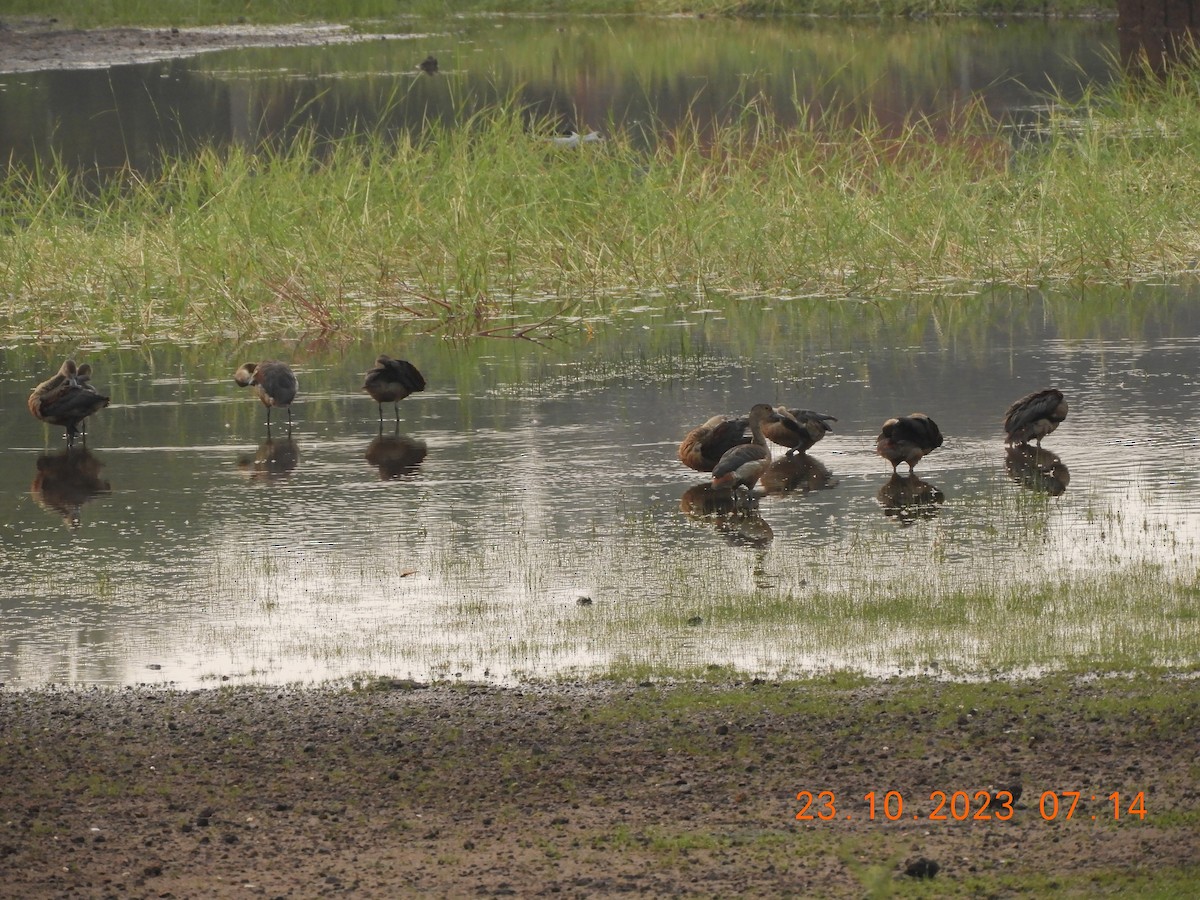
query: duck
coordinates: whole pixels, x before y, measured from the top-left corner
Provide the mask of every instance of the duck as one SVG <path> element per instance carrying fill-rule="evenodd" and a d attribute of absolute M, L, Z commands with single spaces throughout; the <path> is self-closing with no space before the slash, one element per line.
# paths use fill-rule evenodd
<path fill-rule="evenodd" d="M 407 361 L 394 359 L 386 355 L 381 355 L 376 358 L 375 365 L 366 373 L 362 390 L 368 393 L 379 405 L 380 426 L 382 430 L 383 418 L 382 407 L 384 403 L 394 403 L 397 427 L 399 427 L 399 402 L 412 393 L 424 391 L 426 387 L 426 380 L 414 365 Z"/>
<path fill-rule="evenodd" d="M 833 429 L 828 423 L 837 421 L 836 417 L 802 409 L 789 409 L 783 406 L 776 406 L 773 411 L 780 417 L 780 421 L 771 421 L 764 424 L 763 431 L 767 439 L 775 443 L 789 448 L 786 455 L 791 456 L 798 452 L 803 454 Z"/>
<path fill-rule="evenodd" d="M 426 74 L 431 76 L 435 74 L 439 71 L 438 62 L 437 58 L 432 54 L 428 54 L 424 60 L 418 64 L 417 68 Z"/>
<path fill-rule="evenodd" d="M 725 453 L 737 446 L 749 443 L 751 439 L 746 433 L 749 424 L 748 419 L 716 415 L 689 431 L 678 446 L 677 457 L 686 466 L 699 472 L 711 472 Z"/>
<path fill-rule="evenodd" d="M 748 418 L 748 424 L 752 434 L 751 442 L 738 445 L 724 453 L 712 471 L 712 483 L 714 487 L 724 487 L 735 491 L 742 486 L 750 491 L 771 462 L 771 453 L 763 432 L 764 423 L 779 420 L 779 415 L 769 404 L 759 403 L 751 408 Z"/>
<path fill-rule="evenodd" d="M 943 437 L 936 423 L 925 413 L 913 413 L 908 416 L 892 417 L 885 422 L 877 439 L 876 452 L 892 464 L 894 475 L 899 462 L 907 462 L 910 476 L 915 466 L 925 455 L 942 446 Z"/>
<path fill-rule="evenodd" d="M 288 364 L 275 360 L 267 360 L 259 363 L 246 362 L 235 372 L 234 379 L 239 386 L 254 386 L 259 398 L 268 411 L 267 427 L 269 432 L 271 421 L 271 410 L 274 406 L 287 408 L 289 431 L 292 424 L 290 406 L 298 393 L 298 380 Z"/>
<path fill-rule="evenodd" d="M 46 423 L 65 427 L 68 446 L 72 445 L 85 419 L 99 410 L 109 405 L 110 398 L 101 394 L 90 384 L 91 368 L 85 365 L 85 373 L 82 384 L 80 380 L 80 370 L 73 359 L 66 359 L 55 375 L 36 386 L 28 398 L 27 405 L 33 416 Z"/>
<path fill-rule="evenodd" d="M 1042 439 L 1054 431 L 1067 416 L 1068 406 L 1061 391 L 1056 389 L 1044 389 L 1025 395 L 1011 404 L 1005 414 L 1004 429 L 1007 435 L 1006 445 L 1027 444 L 1032 438 L 1040 449 Z"/>

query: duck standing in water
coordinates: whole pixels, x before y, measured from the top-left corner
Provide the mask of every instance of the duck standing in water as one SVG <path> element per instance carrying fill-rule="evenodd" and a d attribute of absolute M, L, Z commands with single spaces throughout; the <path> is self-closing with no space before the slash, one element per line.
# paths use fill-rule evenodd
<path fill-rule="evenodd" d="M 748 422 L 752 435 L 751 442 L 733 447 L 722 456 L 712 471 L 714 487 L 723 487 L 735 490 L 740 487 L 752 488 L 771 462 L 771 454 L 763 430 L 764 424 L 781 418 L 768 404 L 756 404 L 750 411 Z"/>
<path fill-rule="evenodd" d="M 383 418 L 382 407 L 384 403 L 394 403 L 397 428 L 399 427 L 399 402 L 412 393 L 424 391 L 426 387 L 426 381 L 416 367 L 407 361 L 394 359 L 385 355 L 379 355 L 376 360 L 375 364 L 366 374 L 362 389 L 370 395 L 379 405 L 380 426 L 382 430 Z"/>
<path fill-rule="evenodd" d="M 767 439 L 775 443 L 789 448 L 786 455 L 790 456 L 798 452 L 805 453 L 833 429 L 826 423 L 838 421 L 835 417 L 808 410 L 796 409 L 788 409 L 782 406 L 775 406 L 774 411 L 779 417 L 779 421 L 770 421 L 764 424 L 763 431 Z"/>
<path fill-rule="evenodd" d="M 269 360 L 259 363 L 245 363 L 236 372 L 234 376 L 235 382 L 242 387 L 253 385 L 263 405 L 267 407 L 268 415 L 267 427 L 269 433 L 271 421 L 271 410 L 274 406 L 287 408 L 289 431 L 292 424 L 290 406 L 298 393 L 298 382 L 295 375 L 287 364 L 274 360 Z"/>
<path fill-rule="evenodd" d="M 109 405 L 110 398 L 100 394 L 90 383 L 91 367 L 85 365 L 82 380 L 80 376 L 81 370 L 72 359 L 66 359 L 56 374 L 34 388 L 28 399 L 27 405 L 32 415 L 44 422 L 65 427 L 68 446 L 72 445 L 82 423 L 88 416 Z"/>
<path fill-rule="evenodd" d="M 1053 432 L 1067 416 L 1068 406 L 1061 391 L 1054 389 L 1044 389 L 1029 394 L 1012 403 L 1006 412 L 1004 426 L 1007 436 L 1006 443 L 1010 445 L 1019 444 L 1027 444 L 1032 438 L 1040 448 L 1042 438 Z"/>
<path fill-rule="evenodd" d="M 711 472 L 726 452 L 738 446 L 749 443 L 751 439 L 746 433 L 749 423 L 747 418 L 734 418 L 717 415 L 688 432 L 678 447 L 677 453 L 678 459 L 686 466 L 700 472 Z"/>
<path fill-rule="evenodd" d="M 935 422 L 923 413 L 914 413 L 908 416 L 890 418 L 883 425 L 877 440 L 877 453 L 892 464 L 894 475 L 899 462 L 907 463 L 911 475 L 915 465 L 926 455 L 943 445 L 943 437 Z"/>

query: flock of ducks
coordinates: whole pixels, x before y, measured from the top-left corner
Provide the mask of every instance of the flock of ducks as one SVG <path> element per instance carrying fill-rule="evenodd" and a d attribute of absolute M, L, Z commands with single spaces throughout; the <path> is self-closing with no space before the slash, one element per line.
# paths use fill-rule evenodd
<path fill-rule="evenodd" d="M 78 366 L 73 359 L 66 359 L 57 373 L 35 387 L 28 398 L 28 408 L 32 415 L 43 422 L 65 428 L 68 447 L 72 446 L 77 436 L 85 434 L 84 423 L 87 418 L 110 404 L 110 397 L 100 394 L 91 383 L 91 367 L 86 364 Z M 276 360 L 249 362 L 239 367 L 234 375 L 235 382 L 242 387 L 252 387 L 267 410 L 267 427 L 270 434 L 271 410 L 281 407 L 287 411 L 289 432 L 291 428 L 291 405 L 298 393 L 298 380 L 288 364 Z M 382 429 L 384 403 L 395 403 L 396 422 L 399 427 L 399 402 L 411 394 L 425 390 L 426 380 L 411 362 L 380 355 L 366 374 L 362 389 L 379 404 L 380 425 Z"/>
<path fill-rule="evenodd" d="M 748 493 L 768 470 L 772 461 L 768 441 L 787 448 L 786 457 L 804 453 L 833 429 L 829 423 L 838 421 L 832 416 L 801 409 L 792 409 L 760 403 L 752 407 L 747 418 L 714 416 L 688 433 L 678 447 L 678 458 L 687 467 L 712 474 L 711 488 L 736 493 L 742 488 Z M 922 458 L 943 445 L 943 437 L 937 425 L 928 415 L 918 412 L 885 420 L 876 441 L 876 452 L 891 464 L 894 477 L 901 462 L 907 464 L 910 477 Z M 1040 449 L 1042 439 L 1054 431 L 1067 416 L 1068 406 L 1061 390 L 1043 389 L 1029 394 L 1012 403 L 1005 414 L 1004 427 L 1008 446 L 1026 445 L 1033 440 Z"/>
<path fill-rule="evenodd" d="M 711 483 L 703 486 L 710 495 L 734 498 L 749 497 L 761 478 L 766 492 L 782 492 L 793 484 L 773 485 L 775 476 L 794 481 L 819 476 L 821 468 L 805 454 L 832 429 L 836 417 L 806 409 L 754 404 L 746 417 L 714 416 L 687 433 L 677 449 L 678 460 L 691 469 L 711 474 Z M 110 398 L 97 390 L 91 380 L 91 366 L 66 359 L 56 374 L 34 387 L 27 402 L 31 414 L 45 423 L 65 427 L 68 448 L 83 433 L 87 418 L 109 405 Z M 885 420 L 876 441 L 876 452 L 891 464 L 895 480 L 901 463 L 907 464 L 909 481 L 916 486 L 914 467 L 944 442 L 938 426 L 928 415 L 918 412 Z M 1054 431 L 1067 416 L 1068 406 L 1060 390 L 1046 388 L 1026 395 L 1009 406 L 1003 421 L 1009 447 L 1026 449 L 1032 440 L 1040 451 L 1042 439 Z M 267 410 L 267 433 L 270 440 L 272 410 L 287 410 L 289 435 L 291 428 L 291 406 L 299 391 L 298 379 L 286 363 L 273 359 L 242 364 L 233 375 L 238 386 L 251 387 Z M 426 387 L 425 378 L 412 363 L 380 354 L 365 376 L 362 388 L 378 405 L 381 435 L 385 404 L 394 404 L 397 432 L 400 424 L 399 402 Z M 776 461 L 774 469 L 785 468 L 788 472 L 774 472 L 770 443 L 786 448 L 785 458 Z"/>

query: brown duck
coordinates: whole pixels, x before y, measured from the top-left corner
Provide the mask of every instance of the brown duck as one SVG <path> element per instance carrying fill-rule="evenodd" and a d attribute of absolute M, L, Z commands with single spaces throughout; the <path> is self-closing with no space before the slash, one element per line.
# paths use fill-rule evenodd
<path fill-rule="evenodd" d="M 244 387 L 253 385 L 259 398 L 268 411 L 267 427 L 269 432 L 271 419 L 271 410 L 274 406 L 287 408 L 289 430 L 292 424 L 290 406 L 298 393 L 298 382 L 295 375 L 287 364 L 274 360 L 268 360 L 260 363 L 245 363 L 235 372 L 234 379 L 238 385 Z"/>
<path fill-rule="evenodd" d="M 1068 406 L 1061 391 L 1054 389 L 1044 389 L 1028 394 L 1011 404 L 1005 415 L 1004 428 L 1007 434 L 1006 444 L 1027 444 L 1032 438 L 1040 448 L 1042 439 L 1054 431 L 1067 416 Z"/>
<path fill-rule="evenodd" d="M 771 462 L 771 456 L 763 430 L 764 424 L 770 421 L 778 421 L 780 417 L 768 404 L 756 404 L 750 411 L 748 423 L 752 436 L 751 442 L 733 447 L 724 454 L 713 469 L 713 485 L 735 489 L 741 487 L 752 488 Z"/>
<path fill-rule="evenodd" d="M 679 445 L 677 453 L 679 459 L 685 466 L 701 472 L 711 472 L 726 452 L 740 445 L 748 444 L 751 439 L 746 433 L 749 423 L 747 418 L 734 418 L 718 415 L 710 418 L 706 422 L 690 431 Z"/>
<path fill-rule="evenodd" d="M 914 413 L 908 416 L 890 418 L 884 423 L 880 434 L 877 439 L 877 453 L 892 464 L 894 474 L 899 462 L 907 463 L 911 474 L 915 465 L 926 455 L 943 445 L 943 437 L 935 422 L 923 413 Z"/>
<path fill-rule="evenodd" d="M 399 402 L 414 392 L 424 391 L 426 387 L 425 379 L 415 366 L 408 361 L 394 359 L 385 355 L 379 355 L 374 365 L 366 374 L 363 389 L 378 403 L 381 428 L 383 421 L 383 403 L 394 403 L 397 427 L 399 423 Z"/>
<path fill-rule="evenodd" d="M 783 406 L 775 406 L 774 411 L 779 417 L 780 421 L 770 421 L 764 424 L 763 431 L 766 438 L 775 443 L 789 448 L 787 455 L 806 452 L 833 429 L 827 423 L 837 421 L 835 417 L 804 409 L 788 409 Z"/>
<path fill-rule="evenodd" d="M 85 418 L 110 404 L 110 398 L 101 394 L 90 384 L 91 366 L 84 366 L 85 373 L 81 384 L 80 371 L 73 359 L 67 359 L 55 375 L 35 387 L 28 399 L 28 407 L 32 415 L 44 422 L 65 427 L 68 445 L 72 445 Z"/>

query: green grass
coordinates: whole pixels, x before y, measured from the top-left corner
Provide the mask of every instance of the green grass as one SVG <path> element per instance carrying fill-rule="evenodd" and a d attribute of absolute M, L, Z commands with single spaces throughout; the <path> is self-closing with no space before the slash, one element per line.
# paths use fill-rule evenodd
<path fill-rule="evenodd" d="M 1197 73 L 1180 71 L 1164 83 L 1132 82 L 1054 112 L 1034 142 L 1013 151 L 1011 134 L 976 107 L 961 111 L 952 122 L 916 121 L 900 127 L 809 112 L 798 130 L 784 130 L 769 112 L 750 106 L 740 121 L 711 131 L 698 120 L 660 132 L 649 151 L 619 132 L 602 144 L 566 151 L 543 140 L 550 123 L 528 123 L 514 102 L 488 108 L 451 130 L 435 124 L 419 138 L 361 134 L 327 143 L 308 130 L 282 148 L 203 150 L 189 159 L 164 159 L 157 174 L 116 173 L 95 188 L 91 179 L 50 163 L 31 171 L 9 170 L 0 183 L 0 220 L 7 223 L 0 269 L 0 329 L 18 336 L 90 335 L 97 339 L 210 339 L 231 333 L 264 337 L 376 327 L 390 321 L 447 334 L 512 334 L 505 326 L 547 328 L 576 315 L 605 316 L 649 292 L 665 291 L 681 304 L 709 303 L 713 296 L 811 295 L 840 298 L 943 291 L 953 284 L 1127 283 L 1191 275 L 1200 245 L 1191 197 L 1200 192 L 1200 168 L 1193 163 L 1200 115 L 1191 100 Z"/>
<path fill-rule="evenodd" d="M 398 0 L 289 0 L 277 3 L 251 3 L 246 0 L 214 0 L 205 3 L 143 0 L 110 0 L 88 4 L 79 0 L 8 0 L 2 5 L 5 17 L 53 17 L 73 27 L 101 27 L 118 25 L 187 26 L 239 23 L 264 24 L 315 22 L 395 21 L 399 16 L 442 17 L 448 14 L 484 14 L 493 13 L 548 14 L 665 15 L 682 13 L 733 16 L 767 15 L 890 16 L 1018 13 L 1047 14 L 1114 13 L 1113 7 L 1090 0 L 1052 0 L 1048 4 L 1031 0 Z"/>

